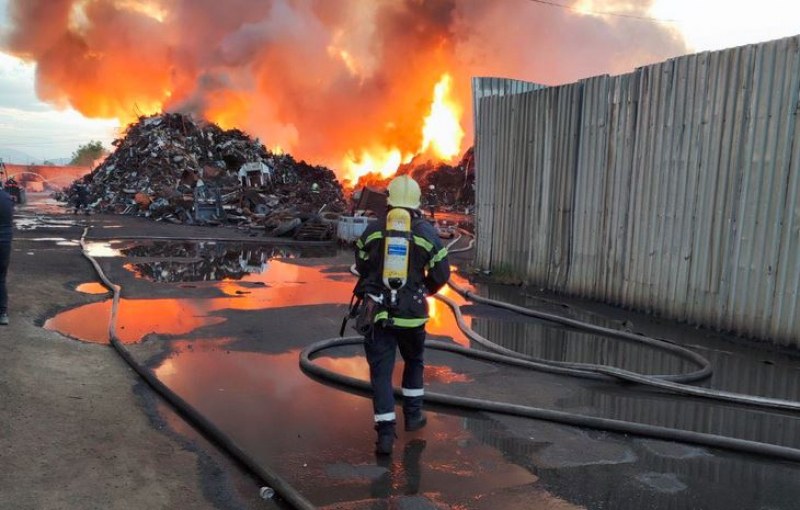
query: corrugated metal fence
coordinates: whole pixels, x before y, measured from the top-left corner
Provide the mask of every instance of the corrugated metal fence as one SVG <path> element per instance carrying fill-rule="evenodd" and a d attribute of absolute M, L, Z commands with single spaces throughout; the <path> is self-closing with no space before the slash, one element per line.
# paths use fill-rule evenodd
<path fill-rule="evenodd" d="M 511 95 L 541 89 L 547 87 L 544 85 L 519 80 L 491 77 L 474 77 L 472 80 L 473 102 L 473 126 L 477 126 L 479 116 L 481 99 L 485 97 L 492 97 Z"/>
<path fill-rule="evenodd" d="M 507 273 L 555 291 L 588 297 L 800 347 L 800 203 L 800 132 L 797 125 L 800 96 L 800 36 L 767 43 L 681 57 L 615 77 L 602 76 L 567 85 L 514 94 L 479 98 L 476 126 L 477 195 L 476 220 L 478 233 L 476 264 L 499 273 Z"/>

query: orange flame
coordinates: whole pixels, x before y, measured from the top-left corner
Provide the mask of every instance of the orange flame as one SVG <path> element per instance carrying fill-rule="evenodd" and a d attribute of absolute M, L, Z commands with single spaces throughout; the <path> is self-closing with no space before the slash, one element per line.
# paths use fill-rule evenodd
<path fill-rule="evenodd" d="M 423 135 L 423 142 L 420 153 L 430 150 L 441 159 L 448 161 L 460 154 L 461 143 L 464 136 L 464 132 L 460 124 L 462 109 L 451 97 L 452 79 L 449 74 L 444 74 L 434 89 L 434 98 L 430 113 L 424 122 Z"/>
<path fill-rule="evenodd" d="M 222 90 L 212 95 L 209 99 L 209 103 L 204 114 L 207 119 L 224 129 L 232 129 L 237 127 L 241 119 L 246 118 L 247 114 L 251 106 L 245 96 L 234 91 L 226 90 Z"/>
<path fill-rule="evenodd" d="M 460 154 L 464 132 L 460 124 L 463 109 L 452 97 L 452 77 L 445 72 L 434 87 L 432 103 L 428 114 L 424 119 L 421 133 L 422 140 L 417 154 L 426 154 L 443 161 L 449 161 Z M 362 150 L 359 157 L 351 150 L 345 157 L 343 163 L 346 179 L 356 183 L 360 177 L 370 173 L 376 173 L 385 178 L 391 177 L 401 164 L 409 163 L 415 154 L 403 153 L 398 147 L 383 147 L 370 150 Z"/>
<path fill-rule="evenodd" d="M 359 177 L 371 173 L 378 173 L 384 178 L 389 177 L 395 173 L 400 164 L 409 162 L 414 155 L 409 154 L 403 155 L 398 148 L 379 148 L 370 152 L 363 150 L 360 156 L 356 157 L 352 151 L 347 154 L 343 163 L 345 169 L 348 177 L 353 182 L 357 182 Z"/>
<path fill-rule="evenodd" d="M 370 170 L 391 174 L 397 164 L 414 157 L 422 163 L 452 163 L 465 141 L 459 122 L 472 136 L 469 115 L 469 76 L 508 76 L 550 84 L 567 83 L 596 74 L 616 74 L 687 51 L 672 27 L 611 22 L 607 17 L 574 13 L 575 8 L 590 10 L 601 0 L 570 0 L 572 11 L 538 8 L 534 3 L 473 1 L 458 2 L 326 0 L 284 1 L 237 0 L 237 9 L 218 8 L 225 3 L 206 0 L 4 0 L 9 15 L 0 43 L 1 51 L 35 64 L 36 92 L 39 99 L 60 107 L 71 107 L 88 118 L 116 118 L 123 124 L 163 110 L 190 113 L 229 128 L 238 128 L 307 161 L 331 167 L 342 178 L 355 179 Z M 652 2 L 613 1 L 622 11 L 645 15 Z M 553 59 L 535 59 L 518 47 L 554 47 Z M 527 29 L 538 25 L 556 27 L 548 31 Z M 628 42 L 632 37 L 640 43 L 633 49 Z"/>

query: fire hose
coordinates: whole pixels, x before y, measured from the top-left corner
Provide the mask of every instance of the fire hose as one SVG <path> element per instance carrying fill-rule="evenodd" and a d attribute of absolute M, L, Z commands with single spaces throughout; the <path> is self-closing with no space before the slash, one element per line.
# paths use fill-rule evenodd
<path fill-rule="evenodd" d="M 691 373 L 648 376 L 608 366 L 582 363 L 567 363 L 533 358 L 499 346 L 473 331 L 464 319 L 458 304 L 450 298 L 438 294 L 433 296 L 450 307 L 461 330 L 472 340 L 493 352 L 481 351 L 442 341 L 425 341 L 426 348 L 450 352 L 476 359 L 532 369 L 589 378 L 623 380 L 688 395 L 729 401 L 749 405 L 786 410 L 800 410 L 800 403 L 725 392 L 681 384 L 708 378 L 711 373 L 710 363 L 698 354 L 670 342 L 602 327 L 482 297 L 449 280 L 448 285 L 467 299 L 590 332 L 645 344 L 672 353 L 697 365 L 698 369 Z M 426 392 L 425 401 L 443 406 L 498 413 L 671 441 L 676 441 L 800 462 L 800 450 L 772 444 L 704 433 L 557 411 L 488 400 Z M 109 279 L 95 258 L 88 253 L 86 244 L 87 226 L 80 239 L 83 255 L 89 260 L 103 284 L 113 292 L 111 315 L 108 331 L 111 345 L 134 371 L 191 423 L 270 487 L 287 503 L 296 509 L 309 510 L 317 508 L 271 468 L 261 465 L 230 437 L 136 361 L 114 333 L 122 288 Z M 362 336 L 325 339 L 307 346 L 300 354 L 300 367 L 307 374 L 318 380 L 335 384 L 354 392 L 371 393 L 369 382 L 330 371 L 314 363 L 313 359 L 328 349 L 364 343 Z M 147 240 L 248 242 L 240 239 L 206 238 L 140 237 Z M 468 247 L 454 250 L 450 253 L 469 250 L 474 242 L 472 238 Z M 463 237 L 459 236 L 448 245 L 449 249 Z M 401 396 L 400 390 L 395 388 L 396 395 Z M 138 239 L 125 235 L 124 239 Z"/>
<path fill-rule="evenodd" d="M 614 379 L 645 385 L 680 394 L 784 411 L 800 411 L 800 402 L 760 397 L 697 387 L 679 383 L 701 380 L 711 375 L 710 363 L 701 355 L 671 342 L 594 325 L 482 297 L 458 285 L 451 279 L 447 284 L 464 297 L 473 301 L 568 326 L 580 330 L 644 344 L 676 355 L 697 365 L 699 369 L 687 374 L 644 375 L 605 365 L 559 362 L 527 356 L 495 344 L 473 331 L 463 318 L 459 305 L 448 297 L 438 294 L 433 297 L 447 304 L 453 312 L 459 327 L 469 338 L 482 346 L 496 352 L 487 352 L 439 341 L 425 341 L 426 348 L 456 353 L 470 358 L 543 371 L 587 378 Z M 475 411 L 485 411 L 524 417 L 657 439 L 682 442 L 800 462 L 800 449 L 712 434 L 584 415 L 481 399 L 426 392 L 425 402 Z M 333 372 L 314 363 L 313 359 L 328 349 L 364 343 L 362 336 L 324 339 L 307 347 L 300 353 L 300 365 L 303 371 L 317 379 L 361 393 L 371 391 L 370 384 L 366 381 Z M 402 397 L 401 389 L 394 388 L 395 396 Z M 460 237 L 453 240 L 448 247 L 459 241 Z"/>

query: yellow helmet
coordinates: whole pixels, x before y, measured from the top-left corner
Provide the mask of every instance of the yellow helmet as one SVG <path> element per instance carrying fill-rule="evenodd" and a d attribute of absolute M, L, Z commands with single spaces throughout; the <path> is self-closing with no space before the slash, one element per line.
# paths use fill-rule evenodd
<path fill-rule="evenodd" d="M 399 207 L 411 209 L 418 209 L 420 205 L 420 198 L 421 192 L 418 183 L 408 175 L 403 175 L 394 178 L 388 185 L 388 198 L 387 202 L 390 207 Z"/>

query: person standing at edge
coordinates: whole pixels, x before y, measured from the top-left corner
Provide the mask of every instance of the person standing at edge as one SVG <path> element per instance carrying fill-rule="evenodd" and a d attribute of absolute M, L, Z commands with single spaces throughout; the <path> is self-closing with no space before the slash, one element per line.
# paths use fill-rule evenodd
<path fill-rule="evenodd" d="M 9 265 L 13 227 L 13 200 L 9 194 L 0 189 L 0 325 L 9 325 L 9 320 L 7 311 L 8 299 L 6 281 L 7 270 Z"/>
<path fill-rule="evenodd" d="M 371 331 L 365 335 L 364 349 L 370 372 L 370 380 L 372 388 L 375 428 L 377 432 L 376 454 L 391 455 L 394 443 L 396 418 L 392 378 L 398 346 L 404 362 L 402 381 L 404 427 L 406 431 L 414 431 L 426 426 L 427 419 L 422 410 L 424 393 L 423 384 L 425 325 L 428 319 L 428 305 L 426 297 L 437 293 L 449 279 L 450 269 L 447 252 L 432 225 L 423 218 L 419 209 L 421 192 L 418 184 L 410 176 L 398 176 L 388 184 L 388 209 L 401 208 L 407 210 L 411 218 L 410 232 L 404 233 L 408 241 L 407 275 L 404 285 L 393 292 L 384 283 L 383 273 L 385 253 L 393 253 L 384 247 L 386 240 L 391 236 L 397 239 L 398 231 L 388 231 L 386 218 L 369 225 L 356 243 L 356 266 L 360 277 L 353 294 L 365 301 L 363 307 L 371 300 L 375 310 Z"/>

